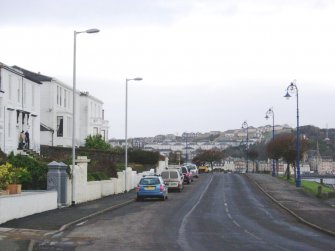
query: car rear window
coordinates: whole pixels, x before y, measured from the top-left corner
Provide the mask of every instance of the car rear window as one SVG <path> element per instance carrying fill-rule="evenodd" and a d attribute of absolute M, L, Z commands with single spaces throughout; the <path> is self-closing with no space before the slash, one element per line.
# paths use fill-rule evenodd
<path fill-rule="evenodd" d="M 169 177 L 169 172 L 168 171 L 164 171 L 161 173 L 161 177 L 164 179 L 168 179 Z"/>
<path fill-rule="evenodd" d="M 171 171 L 170 174 L 170 178 L 174 178 L 174 179 L 178 178 L 178 174 L 177 171 Z"/>
<path fill-rule="evenodd" d="M 142 180 L 141 178 L 140 184 L 143 185 L 155 185 L 160 184 L 160 182 L 158 178 L 143 178 Z"/>

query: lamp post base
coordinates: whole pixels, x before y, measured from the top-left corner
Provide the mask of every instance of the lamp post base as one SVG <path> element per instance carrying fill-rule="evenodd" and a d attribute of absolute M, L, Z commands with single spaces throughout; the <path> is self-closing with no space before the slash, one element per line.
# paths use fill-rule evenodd
<path fill-rule="evenodd" d="M 301 187 L 301 180 L 297 179 L 296 179 L 295 183 L 296 181 L 296 187 Z"/>

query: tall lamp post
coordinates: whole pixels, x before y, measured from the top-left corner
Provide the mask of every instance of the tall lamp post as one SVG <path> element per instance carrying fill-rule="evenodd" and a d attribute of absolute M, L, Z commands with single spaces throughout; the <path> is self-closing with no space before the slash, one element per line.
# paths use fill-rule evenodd
<path fill-rule="evenodd" d="M 266 115 L 265 118 L 268 119 L 271 117 L 272 117 L 272 140 L 274 140 L 274 135 L 275 137 L 274 130 L 274 113 L 273 108 L 269 108 L 267 112 L 266 111 Z M 275 176 L 275 161 L 273 158 L 272 163 L 272 176 Z"/>
<path fill-rule="evenodd" d="M 72 136 L 72 200 L 71 204 L 75 206 L 75 184 L 74 186 L 75 180 L 74 170 L 75 164 L 75 137 L 76 115 L 75 111 L 76 105 L 76 38 L 77 34 L 84 33 L 89 33 L 89 34 L 93 33 L 97 33 L 101 30 L 94 28 L 93 29 L 89 29 L 84 31 L 74 31 L 74 45 L 73 64 L 73 112 L 72 117 L 73 121 Z"/>
<path fill-rule="evenodd" d="M 248 131 L 248 125 L 247 121 L 244 121 L 242 125 L 242 129 L 246 129 L 247 134 L 246 137 L 246 173 L 248 173 L 248 156 L 249 144 L 248 140 L 249 142 Z"/>
<path fill-rule="evenodd" d="M 126 89 L 125 106 L 125 176 L 125 180 L 124 191 L 127 192 L 126 181 L 127 181 L 126 176 L 127 169 L 128 163 L 128 142 L 127 133 L 128 127 L 127 129 L 128 118 L 128 114 L 127 116 L 128 110 L 128 82 L 131 81 L 140 81 L 143 79 L 139 77 L 135 77 L 137 78 L 128 79 L 127 77 L 126 82 Z"/>
<path fill-rule="evenodd" d="M 296 161 L 296 187 L 300 187 L 301 185 L 300 166 L 300 141 L 299 122 L 299 104 L 298 89 L 296 84 L 296 80 L 290 83 L 290 84 L 287 88 L 287 92 L 285 96 L 284 97 L 288 99 L 291 97 L 290 93 L 293 94 L 295 93 L 296 94 L 297 106 L 297 120 L 296 139 L 296 148 L 297 152 Z"/>

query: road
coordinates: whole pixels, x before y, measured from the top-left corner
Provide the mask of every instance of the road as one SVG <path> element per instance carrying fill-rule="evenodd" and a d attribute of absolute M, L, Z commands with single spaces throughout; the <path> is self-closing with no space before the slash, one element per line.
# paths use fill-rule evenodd
<path fill-rule="evenodd" d="M 300 223 L 294 218 L 278 207 L 259 191 L 245 175 L 217 173 L 213 174 L 203 174 L 191 184 L 186 186 L 183 192 L 169 193 L 169 199 L 165 201 L 150 200 L 141 202 L 135 202 L 126 206 L 106 213 L 81 223 L 50 239 L 35 243 L 34 250 L 160 250 L 279 250 L 333 250 L 335 243 L 335 238 L 312 229 Z"/>

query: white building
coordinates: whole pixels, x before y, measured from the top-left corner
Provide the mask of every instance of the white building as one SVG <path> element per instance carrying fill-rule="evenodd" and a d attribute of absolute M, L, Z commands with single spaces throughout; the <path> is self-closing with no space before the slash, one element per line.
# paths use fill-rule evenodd
<path fill-rule="evenodd" d="M 19 136 L 22 131 L 29 133 L 29 140 L 30 138 L 29 148 L 37 152 L 40 152 L 40 94 L 41 82 L 32 79 L 21 71 L 14 67 L 10 67 L 4 64 L 0 63 L 0 149 L 7 154 L 13 151 L 15 155 L 19 149 Z"/>
<path fill-rule="evenodd" d="M 41 117 L 41 144 L 44 145 L 70 147 L 72 146 L 73 110 L 73 94 L 72 87 L 55 78 L 49 77 L 38 73 L 34 73 L 24 69 L 20 68 L 25 74 L 30 76 L 33 79 L 38 80 L 43 83 L 41 87 L 41 105 L 40 109 Z M 76 93 L 76 127 L 75 142 L 76 146 L 83 146 L 85 143 L 85 138 L 90 135 L 101 134 L 106 142 L 108 139 L 108 121 L 104 120 L 103 102 L 85 92 L 81 92 L 77 90 Z"/>
<path fill-rule="evenodd" d="M 85 145 L 85 138 L 89 135 L 96 135 L 100 134 L 105 141 L 108 141 L 109 126 L 109 122 L 106 120 L 104 118 L 103 102 L 96 98 L 92 96 L 87 92 L 81 92 L 80 95 L 80 109 L 79 113 L 80 119 L 80 133 L 79 137 L 80 145 Z"/>

